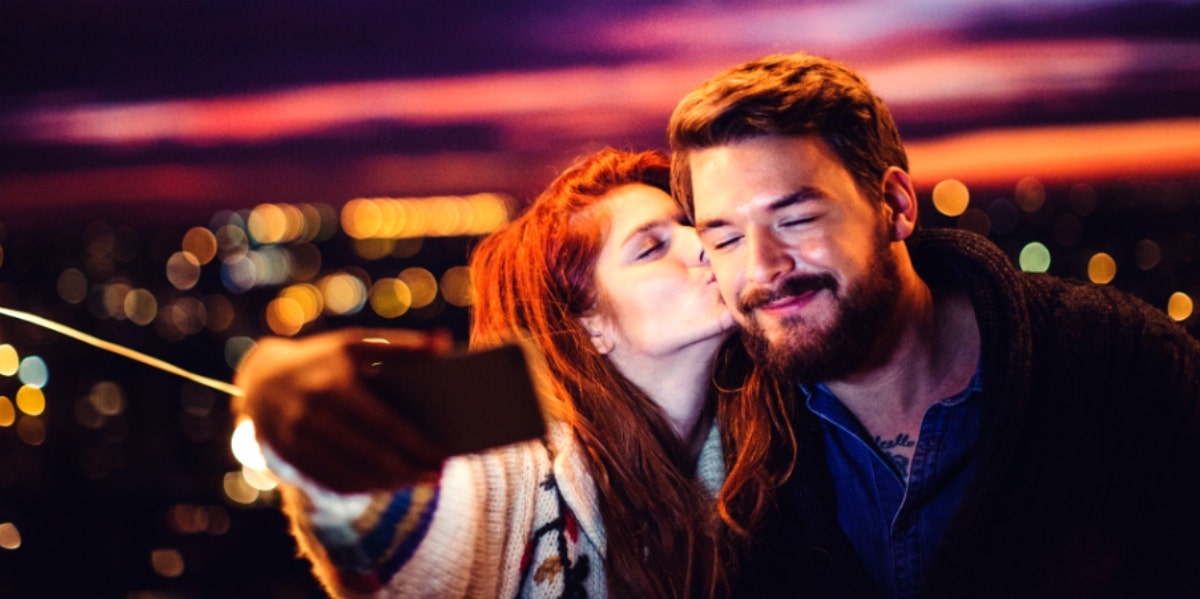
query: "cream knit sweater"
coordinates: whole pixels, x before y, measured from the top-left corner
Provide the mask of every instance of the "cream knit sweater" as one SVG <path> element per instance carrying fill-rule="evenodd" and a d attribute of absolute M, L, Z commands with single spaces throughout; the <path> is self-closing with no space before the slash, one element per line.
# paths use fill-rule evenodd
<path fill-rule="evenodd" d="M 321 488 L 267 450 L 268 462 L 279 477 L 293 533 L 326 589 L 336 597 L 464 597 L 477 598 L 520 597 L 606 596 L 605 539 L 594 482 L 582 459 L 582 449 L 568 426 L 552 421 L 544 441 L 532 441 L 447 460 L 439 484 L 401 489 L 394 493 L 340 495 Z M 697 463 L 697 477 L 714 496 L 725 478 L 719 435 L 715 427 L 710 431 Z"/>

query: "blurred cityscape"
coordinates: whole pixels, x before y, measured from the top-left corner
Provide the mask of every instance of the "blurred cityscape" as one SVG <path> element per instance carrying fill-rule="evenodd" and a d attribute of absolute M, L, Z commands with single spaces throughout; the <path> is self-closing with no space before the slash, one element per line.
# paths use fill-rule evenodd
<path fill-rule="evenodd" d="M 230 381 L 238 359 L 261 335 L 300 335 L 340 326 L 442 327 L 464 342 L 471 297 L 464 264 L 478 237 L 512 217 L 572 159 L 603 146 L 664 148 L 666 119 L 681 95 L 720 69 L 763 54 L 801 49 L 838 58 L 862 71 L 893 108 L 909 148 L 924 226 L 956 226 L 989 235 L 1024 269 L 1111 285 L 1137 295 L 1200 334 L 1200 2 L 1055 1 L 851 3 L 691 0 L 596 3 L 536 0 L 496 3 L 446 1 L 309 3 L 262 0 L 183 3 L 69 1 L 54 3 L 18 1 L 0 5 L 0 307 L 29 312 L 219 381 Z M 0 316 L 0 597 L 323 597 L 286 532 L 272 485 L 241 465 L 226 393 L 13 318 Z"/>

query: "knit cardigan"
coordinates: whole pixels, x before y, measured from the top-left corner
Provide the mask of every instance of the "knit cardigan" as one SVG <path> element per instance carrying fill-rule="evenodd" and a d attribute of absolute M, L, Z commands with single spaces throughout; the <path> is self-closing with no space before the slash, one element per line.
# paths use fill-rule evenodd
<path fill-rule="evenodd" d="M 973 481 L 927 569 L 924 596 L 933 598 L 1142 597 L 1200 597 L 1200 342 L 1157 309 L 1110 288 L 1017 271 L 997 247 L 981 236 L 959 231 L 925 229 L 913 245 L 914 263 L 923 279 L 939 285 L 958 285 L 970 294 L 981 334 L 984 420 Z M 778 523 L 758 540 L 747 597 L 875 597 L 879 595 L 851 545 L 838 526 L 832 477 L 824 461 L 823 436 L 815 416 L 800 408 L 795 419 L 801 458 L 779 497 Z"/>
<path fill-rule="evenodd" d="M 562 422 L 550 422 L 545 439 L 510 445 L 478 454 L 448 459 L 438 483 L 404 488 L 392 493 L 339 494 L 323 489 L 267 450 L 268 464 L 283 482 L 284 506 L 302 553 L 314 564 L 314 573 L 334 597 L 485 597 L 606 597 L 605 557 L 606 543 L 595 484 L 583 460 L 583 449 L 572 430 Z M 725 477 L 720 437 L 715 425 L 708 435 L 697 461 L 696 477 L 714 497 Z"/>

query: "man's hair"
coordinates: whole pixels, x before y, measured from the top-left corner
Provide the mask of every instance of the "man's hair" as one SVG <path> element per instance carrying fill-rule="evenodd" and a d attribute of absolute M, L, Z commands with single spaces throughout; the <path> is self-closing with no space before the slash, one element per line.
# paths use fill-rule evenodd
<path fill-rule="evenodd" d="M 692 151 L 728 144 L 756 137 L 774 135 L 793 136 L 818 134 L 837 155 L 862 192 L 871 200 L 881 199 L 879 181 L 891 165 L 908 171 L 907 156 L 890 112 L 882 100 L 871 91 L 865 79 L 841 63 L 821 57 L 797 53 L 771 55 L 722 71 L 690 93 L 678 104 L 669 121 L 668 136 L 672 152 L 672 190 L 677 200 L 694 216 L 689 159 Z"/>

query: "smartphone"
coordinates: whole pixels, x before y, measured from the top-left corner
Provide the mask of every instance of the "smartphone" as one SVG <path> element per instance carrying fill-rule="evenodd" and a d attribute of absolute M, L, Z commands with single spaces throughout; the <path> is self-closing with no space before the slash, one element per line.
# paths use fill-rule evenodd
<path fill-rule="evenodd" d="M 452 454 L 471 453 L 543 436 L 545 432 L 545 423 L 524 351 L 519 345 L 507 345 L 496 348 L 471 352 L 460 352 L 438 357 L 412 355 L 380 362 L 367 378 L 367 384 L 386 401 L 410 418 L 435 442 Z"/>

